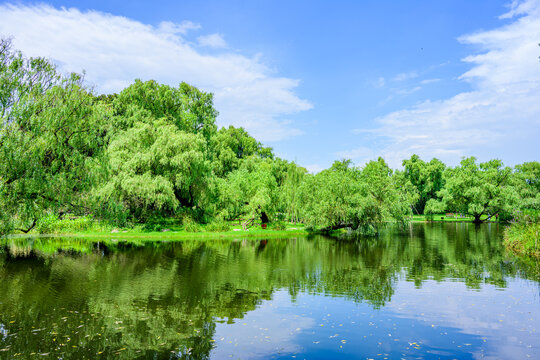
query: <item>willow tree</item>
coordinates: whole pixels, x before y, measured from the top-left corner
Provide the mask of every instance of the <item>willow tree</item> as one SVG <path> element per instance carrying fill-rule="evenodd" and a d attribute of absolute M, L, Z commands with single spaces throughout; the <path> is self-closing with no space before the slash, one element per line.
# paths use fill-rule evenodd
<path fill-rule="evenodd" d="M 319 230 L 331 230 L 348 227 L 365 234 L 376 234 L 388 222 L 404 222 L 410 214 L 410 201 L 415 198 L 408 196 L 401 196 L 398 182 L 393 178 L 393 172 L 381 157 L 376 161 L 371 161 L 362 168 L 350 167 L 350 161 L 338 161 L 329 169 L 312 176 L 307 176 L 302 186 L 302 217 L 309 227 Z"/>
<path fill-rule="evenodd" d="M 492 160 L 478 164 L 475 157 L 470 157 L 462 160 L 459 166 L 446 169 L 444 174 L 445 186 L 438 194 L 442 200 L 429 200 L 426 206 L 426 213 L 435 213 L 447 211 L 459 212 L 474 217 L 474 222 L 479 223 L 485 221 L 484 214 L 488 219 L 497 214 L 507 218 L 513 211 L 518 202 L 518 194 L 514 185 L 512 169 L 504 166 L 500 160 Z"/>
<path fill-rule="evenodd" d="M 232 220 L 244 216 L 251 218 L 261 218 L 262 222 L 267 222 L 277 211 L 279 203 L 279 191 L 276 179 L 272 171 L 273 163 L 270 159 L 261 159 L 257 157 L 251 157 L 242 162 L 240 168 L 228 174 L 225 179 L 219 179 L 218 184 L 218 204 L 221 214 L 225 219 Z"/>
<path fill-rule="evenodd" d="M 287 170 L 286 170 L 283 183 L 280 190 L 280 198 L 281 209 L 289 221 L 296 223 L 300 220 L 301 212 L 301 198 L 300 187 L 304 180 L 307 173 L 306 169 L 297 165 L 293 162 L 288 164 Z"/>
<path fill-rule="evenodd" d="M 63 79 L 56 70 L 55 65 L 43 58 L 27 58 L 19 51 L 14 50 L 10 39 L 0 38 L 0 117 L 2 121 L 0 128 L 10 121 L 10 114 L 12 109 L 16 107 L 22 102 L 26 101 L 29 97 L 42 95 L 50 88 L 61 83 Z"/>
<path fill-rule="evenodd" d="M 404 168 L 403 174 L 417 190 L 419 195 L 418 201 L 414 204 L 414 208 L 417 213 L 423 213 L 426 203 L 431 199 L 437 199 L 437 192 L 441 190 L 444 186 L 443 174 L 446 167 L 441 161 L 435 158 L 428 162 L 423 161 L 418 155 L 414 154 L 410 159 L 403 160 L 402 164 Z"/>
<path fill-rule="evenodd" d="M 518 193 L 520 210 L 540 210 L 540 163 L 536 161 L 531 162 L 527 162 L 516 166 L 514 180 L 516 189 Z"/>
<path fill-rule="evenodd" d="M 10 227 L 17 226 L 20 231 L 27 232 L 33 228 L 39 218 L 47 212 L 60 213 L 68 211 L 75 212 L 87 212 L 83 196 L 92 186 L 102 147 L 101 124 L 107 117 L 107 109 L 94 103 L 93 98 L 81 85 L 81 79 L 74 75 L 61 81 L 43 93 L 27 93 L 10 109 L 8 117 L 2 119 L 3 124 L 0 133 L 0 208 L 11 215 Z"/>
<path fill-rule="evenodd" d="M 164 119 L 173 124 L 180 130 L 188 133 L 201 134 L 207 143 L 216 132 L 215 120 L 218 114 L 213 105 L 213 94 L 204 92 L 195 87 L 183 82 L 177 87 L 160 84 L 153 80 L 146 81 L 136 80 L 133 84 L 121 91 L 112 101 L 117 121 L 119 127 L 128 128 L 133 125 L 132 114 L 142 110 L 146 111 L 151 119 Z"/>
<path fill-rule="evenodd" d="M 268 158 L 272 159 L 274 156 L 271 148 L 265 147 L 248 133 L 243 127 L 237 128 L 232 126 L 222 128 L 211 138 L 211 154 L 214 172 L 218 177 L 224 177 L 229 173 L 239 168 L 242 160 L 246 159 L 252 156 L 263 158 Z"/>
<path fill-rule="evenodd" d="M 206 205 L 211 168 L 205 152 L 206 144 L 202 135 L 189 133 L 180 130 L 174 125 L 163 119 L 151 122 L 139 121 L 130 128 L 119 133 L 108 147 L 107 154 L 109 161 L 109 179 L 97 192 L 97 196 L 102 206 L 118 206 L 136 221 L 143 221 L 154 215 L 163 216 L 172 215 L 181 207 L 202 209 Z"/>

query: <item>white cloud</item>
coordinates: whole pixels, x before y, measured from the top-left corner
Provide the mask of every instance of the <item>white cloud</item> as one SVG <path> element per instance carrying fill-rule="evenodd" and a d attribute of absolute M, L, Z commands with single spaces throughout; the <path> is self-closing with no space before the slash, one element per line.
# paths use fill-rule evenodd
<path fill-rule="evenodd" d="M 226 48 L 227 44 L 222 35 L 215 33 L 216 34 L 212 34 L 200 36 L 197 39 L 200 46 L 208 47 L 217 49 L 220 48 Z"/>
<path fill-rule="evenodd" d="M 212 348 L 210 358 L 224 359 L 231 357 L 238 358 L 242 355 L 251 358 L 269 358 L 278 352 L 283 356 L 302 352 L 303 348 L 300 344 L 300 338 L 304 331 L 315 328 L 315 319 L 307 314 L 288 316 L 281 310 L 290 308 L 292 303 L 290 294 L 285 290 L 278 290 L 273 292 L 271 301 L 262 301 L 255 310 L 249 312 L 234 322 L 230 323 L 222 319 L 216 325 L 214 338 L 218 339 L 219 346 Z M 302 294 L 298 297 L 303 298 Z"/>
<path fill-rule="evenodd" d="M 499 17 L 501 19 L 506 19 L 525 14 L 538 15 L 540 14 L 540 9 L 537 1 L 531 0 L 527 1 L 519 0 L 513 0 L 509 7 L 510 7 L 510 11 L 504 14 Z"/>
<path fill-rule="evenodd" d="M 418 91 L 422 89 L 422 87 L 420 86 L 414 86 L 416 87 L 405 89 L 395 89 L 394 92 L 399 95 L 409 95 Z"/>
<path fill-rule="evenodd" d="M 416 78 L 419 76 L 417 72 L 412 71 L 412 72 L 405 73 L 401 73 L 395 76 L 393 80 L 398 81 L 404 81 Z"/>
<path fill-rule="evenodd" d="M 187 34 L 191 30 L 197 30 L 201 28 L 200 24 L 194 23 L 190 21 L 183 21 L 182 23 L 178 24 L 168 21 L 164 21 L 159 24 L 158 31 L 168 34 L 179 34 L 183 35 Z"/>
<path fill-rule="evenodd" d="M 95 11 L 82 12 L 77 9 L 57 9 L 47 5 L 28 6 L 20 5 L 0 5 L 0 35 L 14 37 L 14 46 L 30 56 L 46 56 L 59 64 L 61 71 L 86 71 L 86 79 L 95 86 L 97 92 L 117 92 L 137 78 L 145 80 L 152 79 L 174 86 L 185 81 L 207 91 L 215 92 L 215 104 L 220 113 L 218 124 L 242 126 L 261 141 L 278 141 L 288 137 L 296 136 L 302 132 L 282 118 L 286 115 L 310 109 L 312 105 L 307 101 L 299 98 L 294 91 L 300 81 L 277 76 L 260 60 L 260 56 L 248 57 L 230 51 L 212 55 L 199 52 L 187 38 L 190 31 L 199 29 L 200 25 L 189 22 L 176 23 L 164 22 L 156 27 L 127 18 Z M 207 45 L 219 45 L 218 37 L 211 40 L 206 36 Z"/>
<path fill-rule="evenodd" d="M 442 79 L 434 78 L 432 79 L 425 79 L 420 82 L 423 86 L 424 85 L 435 83 L 440 81 Z"/>
<path fill-rule="evenodd" d="M 514 5 L 511 15 L 523 14 L 511 23 L 496 29 L 463 36 L 458 41 L 478 48 L 480 53 L 466 57 L 464 61 L 472 65 L 470 70 L 461 75 L 460 79 L 470 83 L 473 90 L 460 93 L 448 99 L 437 101 L 425 101 L 411 108 L 395 111 L 376 120 L 377 126 L 372 131 L 390 143 L 379 153 L 386 157 L 392 166 L 400 166 L 401 160 L 415 153 L 427 159 L 435 156 L 451 164 L 457 163 L 461 156 L 475 155 L 482 159 L 499 157 L 510 163 L 538 160 L 540 149 L 538 142 L 540 137 L 540 65 L 538 60 L 540 33 L 540 0 L 531 0 Z"/>

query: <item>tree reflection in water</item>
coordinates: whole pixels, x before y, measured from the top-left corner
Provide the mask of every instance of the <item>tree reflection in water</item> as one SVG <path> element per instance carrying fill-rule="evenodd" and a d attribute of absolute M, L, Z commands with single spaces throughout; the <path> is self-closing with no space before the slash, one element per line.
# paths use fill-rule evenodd
<path fill-rule="evenodd" d="M 535 269 L 510 260 L 502 247 L 498 225 L 475 226 L 471 224 L 457 223 L 453 224 L 414 224 L 407 235 L 396 235 L 390 231 L 378 238 L 337 239 L 319 236 L 264 240 L 243 239 L 239 240 L 191 241 L 150 243 L 94 242 L 82 239 L 53 238 L 3 239 L 0 255 L 0 328 L 4 337 L 0 342 L 1 354 L 28 356 L 32 353 L 64 357 L 93 358 L 98 354 L 108 357 L 133 358 L 208 358 L 214 344 L 215 320 L 224 318 L 231 322 L 242 318 L 265 300 L 270 300 L 275 291 L 286 289 L 293 302 L 299 293 L 322 294 L 370 304 L 374 308 L 381 308 L 393 297 L 396 282 L 403 278 L 419 287 L 429 278 L 440 282 L 455 278 L 473 289 L 489 283 L 504 288 L 509 277 L 523 277 L 538 280 Z"/>

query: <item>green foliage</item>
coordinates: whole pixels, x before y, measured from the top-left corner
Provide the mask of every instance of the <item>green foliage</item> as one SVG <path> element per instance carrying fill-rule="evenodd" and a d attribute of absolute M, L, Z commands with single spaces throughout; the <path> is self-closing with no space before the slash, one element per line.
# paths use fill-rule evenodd
<path fill-rule="evenodd" d="M 510 249 L 519 254 L 534 257 L 540 258 L 540 222 L 529 223 L 521 222 L 519 223 L 513 224 L 505 229 L 504 237 L 506 246 Z"/>
<path fill-rule="evenodd" d="M 38 219 L 48 212 L 66 210 L 81 213 L 85 211 L 86 207 L 84 194 L 94 185 L 102 148 L 101 126 L 108 115 L 105 107 L 94 103 L 92 96 L 82 87 L 80 77 L 74 75 L 64 78 L 53 74 L 54 69 L 53 65 L 47 66 L 45 60 L 24 60 L 18 54 L 16 62 L 22 62 L 16 73 L 2 72 L 1 77 L 20 76 L 18 80 L 22 85 L 7 89 L 16 94 L 3 94 L 3 104 L 0 132 L 0 203 L 4 212 L 11 214 L 10 224 L 3 223 L 3 228 L 18 227 L 25 232 L 32 228 Z M 31 75 L 45 83 L 40 85 L 24 86 Z M 43 71 L 36 74 L 35 63 Z M 21 86 L 24 91 L 19 93 Z"/>
<path fill-rule="evenodd" d="M 276 221 L 271 224 L 271 228 L 274 230 L 281 231 L 285 231 L 287 228 L 287 224 L 283 221 Z"/>
<path fill-rule="evenodd" d="M 242 128 L 237 128 L 230 126 L 227 128 L 221 128 L 216 135 L 212 137 L 211 142 L 213 161 L 213 168 L 216 175 L 222 177 L 233 171 L 238 169 L 242 160 L 252 156 L 256 156 L 262 158 L 268 158 L 272 159 L 274 156 L 271 148 L 264 147 L 252 137 Z"/>
<path fill-rule="evenodd" d="M 37 222 L 36 227 L 36 231 L 41 234 L 49 234 L 55 232 L 57 229 L 59 224 L 59 220 L 57 215 L 55 214 L 47 214 L 39 219 Z"/>
<path fill-rule="evenodd" d="M 278 187 L 276 179 L 272 172 L 272 160 L 268 159 L 261 159 L 256 157 L 252 157 L 245 160 L 240 168 L 230 173 L 226 179 L 218 182 L 218 208 L 222 209 L 221 213 L 224 218 L 228 220 L 236 219 L 241 216 L 254 217 L 259 217 L 263 211 L 271 217 L 277 211 L 279 198 Z"/>
<path fill-rule="evenodd" d="M 492 160 L 488 162 L 477 164 L 474 156 L 462 160 L 460 166 L 447 169 L 444 174 L 445 186 L 438 194 L 442 200 L 429 200 L 426 206 L 426 212 L 433 213 L 448 211 L 456 212 L 473 216 L 476 222 L 481 222 L 482 215 L 491 215 L 510 216 L 518 202 L 518 195 L 513 185 L 513 176 L 512 169 L 504 166 L 500 160 Z"/>
<path fill-rule="evenodd" d="M 185 231 L 190 232 L 201 232 L 202 230 L 201 226 L 194 221 L 193 220 L 191 217 L 185 217 L 183 220 L 183 226 Z"/>
<path fill-rule="evenodd" d="M 143 231 L 152 232 L 160 231 L 167 227 L 165 220 L 165 219 L 159 216 L 152 216 L 146 220 L 143 225 L 142 228 Z"/>
<path fill-rule="evenodd" d="M 540 211 L 535 209 L 527 209 L 520 211 L 516 212 L 515 217 L 515 221 L 521 223 L 540 223 Z"/>
<path fill-rule="evenodd" d="M 437 194 L 444 186 L 444 181 L 443 174 L 446 167 L 442 162 L 435 158 L 426 164 L 418 155 L 414 154 L 409 160 L 403 160 L 404 171 L 403 172 L 404 177 L 415 187 L 419 195 L 418 201 L 414 205 L 414 209 L 417 214 L 423 214 L 427 202 L 432 199 L 437 199 Z"/>
<path fill-rule="evenodd" d="M 133 125 L 131 118 L 136 114 L 145 113 L 149 122 L 156 119 L 163 119 L 176 126 L 179 130 L 189 133 L 200 134 L 208 141 L 216 131 L 215 119 L 218 113 L 213 107 L 213 94 L 205 93 L 183 82 L 176 88 L 160 84 L 153 80 L 144 82 L 136 79 L 135 83 L 120 92 L 113 102 L 115 114 L 118 119 L 118 124 L 125 127 L 129 127 Z"/>
<path fill-rule="evenodd" d="M 213 96 L 185 83 L 173 87 L 150 81 L 137 80 L 118 94 L 96 96 L 86 89 L 80 75 L 61 76 L 50 61 L 39 58 L 27 58 L 11 48 L 11 41 L 2 39 L 0 47 L 0 235 L 16 231 L 28 232 L 37 226 L 37 232 L 52 232 L 59 228 L 68 229 L 59 218 L 68 213 L 79 218 L 90 216 L 116 227 L 129 227 L 140 223 L 145 230 L 156 231 L 161 229 L 165 218 L 190 218 L 185 227 L 198 232 L 201 222 L 211 229 L 225 229 L 226 221 L 241 220 L 302 222 L 312 230 L 328 230 L 349 227 L 365 234 L 377 234 L 388 222 L 407 223 L 412 211 L 429 215 L 449 211 L 469 214 L 479 221 L 488 215 L 499 214 L 499 219 L 509 219 L 530 210 L 540 211 L 540 163 L 531 162 L 516 166 L 515 173 L 497 160 L 477 165 L 474 158 L 464 159 L 459 167 L 447 169 L 437 158 L 425 163 L 416 154 L 403 162 L 404 170 L 393 172 L 382 159 L 370 162 L 363 168 L 354 168 L 350 160 L 336 161 L 331 168 L 312 176 L 297 164 L 275 157 L 271 148 L 265 147 L 242 128 L 226 127 L 217 130 Z"/>
<path fill-rule="evenodd" d="M 135 219 L 146 219 L 153 214 L 172 215 L 180 205 L 191 207 L 195 206 L 202 207 L 207 197 L 208 180 L 211 170 L 209 163 L 205 157 L 205 142 L 201 136 L 180 131 L 174 126 L 159 119 L 153 123 L 137 122 L 133 127 L 118 134 L 109 146 L 107 153 L 110 160 L 110 179 L 100 190 L 99 195 L 105 202 L 112 198 L 116 201 L 121 203 Z"/>
<path fill-rule="evenodd" d="M 410 214 L 409 204 L 407 202 L 408 197 L 400 196 L 392 171 L 380 157 L 379 160 L 370 162 L 362 169 L 350 167 L 350 162 L 345 161 L 335 162 L 331 169 L 325 170 L 314 176 L 308 176 L 302 186 L 302 200 L 303 218 L 309 228 L 321 230 L 331 230 L 345 227 L 349 227 L 364 234 L 377 234 L 387 221 L 406 221 L 406 216 Z"/>
<path fill-rule="evenodd" d="M 303 182 L 307 172 L 306 169 L 298 166 L 294 163 L 289 163 L 285 172 L 283 184 L 280 191 L 280 197 L 281 211 L 286 214 L 288 220 L 295 223 L 301 220 L 301 206 L 302 208 L 300 188 Z"/>
<path fill-rule="evenodd" d="M 230 224 L 226 221 L 222 219 L 217 218 L 213 220 L 213 221 L 206 225 L 206 231 L 213 232 L 225 232 L 230 231 L 231 228 Z"/>
<path fill-rule="evenodd" d="M 533 162 L 528 162 L 515 166 L 515 176 L 514 178 L 516 191 L 518 192 L 520 200 L 519 203 L 520 210 L 532 209 L 540 211 L 540 163 L 535 161 Z"/>
<path fill-rule="evenodd" d="M 67 215 L 60 220 L 57 215 L 52 213 L 49 213 L 38 220 L 35 228 L 38 233 L 43 234 L 66 233 L 71 233 L 87 231 L 107 231 L 109 227 L 105 227 L 90 216 L 77 216 Z"/>
<path fill-rule="evenodd" d="M 61 83 L 61 76 L 57 73 L 54 65 L 50 62 L 43 58 L 25 58 L 20 51 L 15 51 L 12 47 L 11 39 L 0 38 L 0 118 L 2 121 L 0 124 L 0 129 L 11 121 L 11 111 L 27 98 L 32 98 L 42 94 L 55 85 Z"/>

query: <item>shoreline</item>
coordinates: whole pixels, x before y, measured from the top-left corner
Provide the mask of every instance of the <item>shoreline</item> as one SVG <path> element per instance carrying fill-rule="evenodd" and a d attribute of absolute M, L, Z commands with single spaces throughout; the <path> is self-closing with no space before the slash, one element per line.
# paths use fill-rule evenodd
<path fill-rule="evenodd" d="M 519 257 L 525 257 L 533 259 L 540 259 L 540 223 L 529 223 L 527 224 L 513 224 L 505 229 L 504 234 L 504 244 L 507 249 Z"/>
<path fill-rule="evenodd" d="M 313 231 L 309 231 L 301 224 L 288 224 L 288 228 L 283 230 L 266 229 L 256 228 L 258 229 L 245 230 L 234 228 L 228 231 L 218 232 L 206 231 L 190 232 L 183 229 L 170 229 L 158 231 L 146 231 L 139 229 L 120 229 L 96 231 L 88 231 L 84 230 L 78 231 L 61 231 L 57 232 L 40 234 L 36 233 L 26 234 L 13 234 L 6 236 L 11 239 L 36 237 L 51 238 L 57 238 L 64 237 L 94 239 L 123 240 L 155 241 L 160 240 L 176 241 L 187 240 L 225 238 L 223 239 L 246 238 L 270 238 L 287 237 L 296 235 L 300 235 L 304 236 L 325 234 L 335 235 L 347 232 L 346 228 L 329 232 Z M 473 223 L 470 219 L 457 218 L 439 219 L 421 219 L 420 216 L 415 216 L 410 223 Z M 485 224 L 492 223 L 500 223 L 496 221 L 490 221 Z"/>

